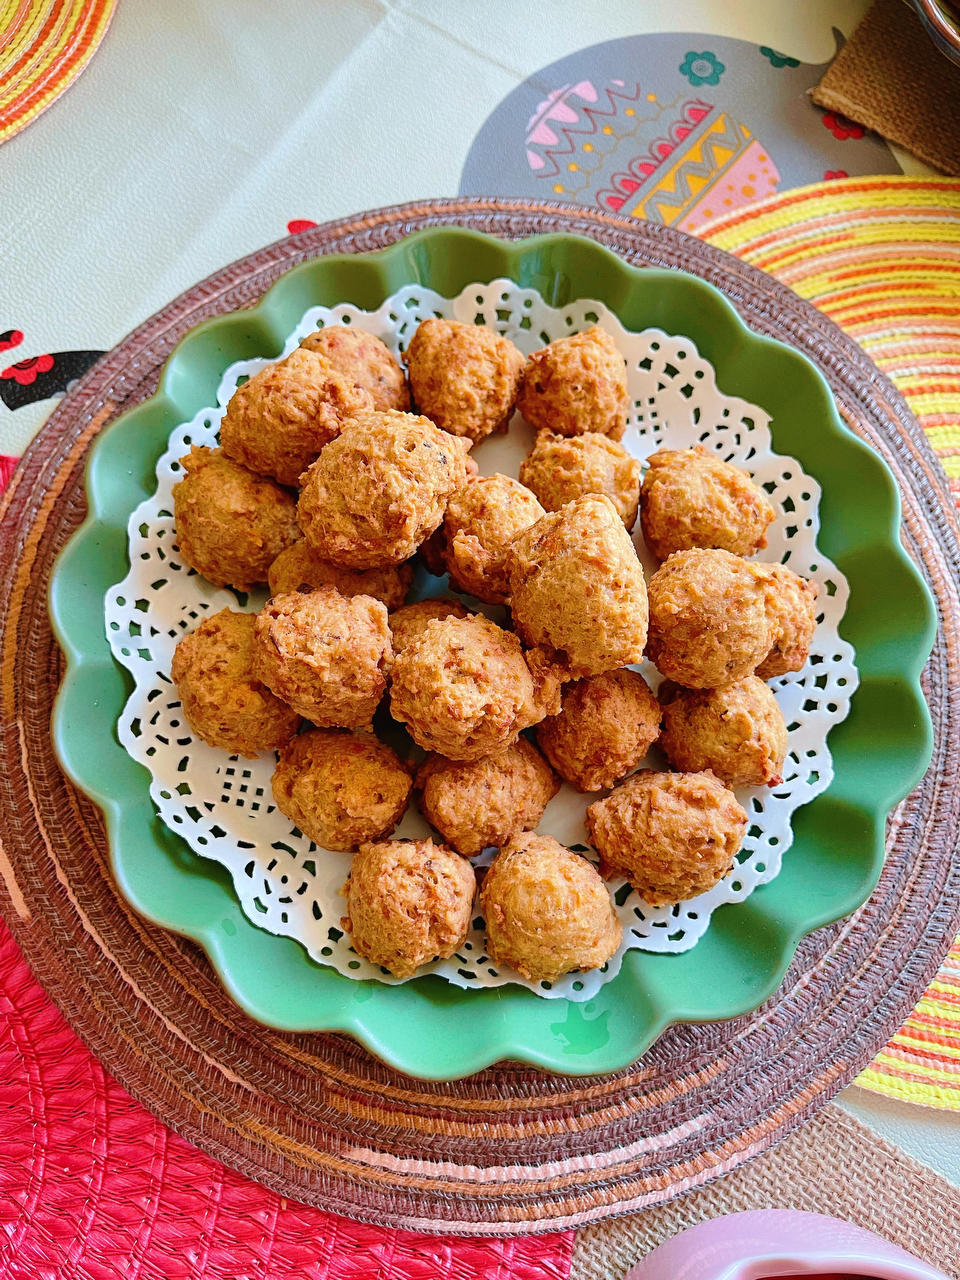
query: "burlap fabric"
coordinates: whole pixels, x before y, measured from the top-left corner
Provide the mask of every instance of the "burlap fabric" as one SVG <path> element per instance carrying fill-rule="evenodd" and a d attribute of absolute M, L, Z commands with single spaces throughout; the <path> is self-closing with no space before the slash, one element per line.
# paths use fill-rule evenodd
<path fill-rule="evenodd" d="M 916 13 L 902 0 L 876 0 L 811 95 L 818 105 L 839 113 L 876 132 L 946 174 L 960 177 L 960 69 L 935 48 Z"/>

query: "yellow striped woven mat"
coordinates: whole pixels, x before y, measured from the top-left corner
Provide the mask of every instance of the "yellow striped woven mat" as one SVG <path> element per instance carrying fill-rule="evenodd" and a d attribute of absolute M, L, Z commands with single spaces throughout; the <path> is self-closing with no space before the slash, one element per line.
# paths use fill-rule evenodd
<path fill-rule="evenodd" d="M 106 33 L 117 0 L 0 0 L 0 142 L 6 140 L 28 124 L 58 97 L 84 69 Z"/>
<path fill-rule="evenodd" d="M 949 476 L 951 488 L 960 505 L 960 180 L 896 177 L 843 178 L 792 190 L 719 218 L 697 229 L 701 237 L 767 271 L 820 308 L 864 348 L 907 399 Z M 855 1083 L 883 1094 L 931 1106 L 960 1111 L 960 937 L 912 1015 Z"/>

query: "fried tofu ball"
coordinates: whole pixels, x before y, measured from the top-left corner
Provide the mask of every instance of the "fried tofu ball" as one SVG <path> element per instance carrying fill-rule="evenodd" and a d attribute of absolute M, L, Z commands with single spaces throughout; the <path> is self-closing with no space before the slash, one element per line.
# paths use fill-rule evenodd
<path fill-rule="evenodd" d="M 451 498 L 440 532 L 444 565 L 454 586 L 488 603 L 497 604 L 506 602 L 509 596 L 509 577 L 507 569 L 507 553 L 512 540 L 544 515 L 544 509 L 534 495 L 516 480 L 501 474 L 470 478 L 460 491 Z"/>
<path fill-rule="evenodd" d="M 574 682 L 563 689 L 561 714 L 544 719 L 535 729 L 538 743 L 552 765 L 563 778 L 582 792 L 598 791 L 610 787 L 637 767 L 658 737 L 661 717 L 660 704 L 641 675 L 627 667 Z"/>
<path fill-rule="evenodd" d="M 333 368 L 350 382 L 366 390 L 372 399 L 374 409 L 408 411 L 410 407 L 410 398 L 404 372 L 383 342 L 374 335 L 348 325 L 328 325 L 302 339 L 299 347 L 325 357 Z"/>
<path fill-rule="evenodd" d="M 274 595 L 295 591 L 307 592 L 323 586 L 333 586 L 345 597 L 368 595 L 382 601 L 389 610 L 399 609 L 412 583 L 412 567 L 409 563 L 377 569 L 355 570 L 332 564 L 320 556 L 305 539 L 301 538 L 280 554 L 270 567 L 268 577 L 270 592 Z"/>
<path fill-rule="evenodd" d="M 530 743 L 522 738 L 498 753 L 473 762 L 454 762 L 437 755 L 429 755 L 416 773 L 415 786 L 421 794 L 420 807 L 424 815 L 451 847 L 464 856 L 472 856 L 491 846 L 501 847 L 513 837 L 537 826 L 547 805 L 559 789 L 559 783 L 546 761 Z"/>
<path fill-rule="evenodd" d="M 371 735 L 356 734 L 340 730 L 316 729 L 297 735 L 280 751 L 278 764 L 271 781 L 276 807 L 319 847 L 342 852 L 355 850 L 361 843 L 390 835 L 404 814 L 412 785 L 411 772 L 391 749 Z"/>
<path fill-rule="evenodd" d="M 177 544 L 184 562 L 218 587 L 231 586 L 242 592 L 267 579 L 269 567 L 278 554 L 297 539 L 296 506 L 292 496 L 272 481 L 252 473 L 217 450 L 194 446 L 189 454 L 179 460 L 186 476 L 172 488 Z"/>
<path fill-rule="evenodd" d="M 710 771 L 691 773 L 662 773 L 643 769 L 586 810 L 588 837 L 601 856 L 601 870 L 605 876 L 623 875 L 651 906 L 662 905 L 692 898 L 710 889 L 730 871 L 747 829 L 747 815 L 731 792 Z"/>
<path fill-rule="evenodd" d="M 453 617 L 429 621 L 418 637 L 404 645 L 393 666 L 390 709 L 394 719 L 406 724 L 413 739 L 426 750 L 433 751 L 452 760 L 474 761 L 495 753 L 515 741 L 521 731 L 538 721 L 558 703 L 559 682 L 548 678 L 538 687 L 516 636 L 478 614 L 464 619 Z"/>
<path fill-rule="evenodd" d="M 725 550 L 694 550 L 674 552 L 652 577 L 649 586 L 650 631 L 649 655 L 665 677 L 689 688 L 714 688 L 737 681 L 753 673 L 770 649 L 770 628 L 765 609 L 764 581 L 759 567 Z"/>
<path fill-rule="evenodd" d="M 363 843 L 354 856 L 351 871 L 343 890 L 349 911 L 340 924 L 350 934 L 355 952 L 401 979 L 411 977 L 423 963 L 452 956 L 465 941 L 472 921 L 476 882 L 472 864 L 442 845 L 427 839 Z"/>
<path fill-rule="evenodd" d="M 340 373 L 322 356 L 300 347 L 284 359 L 264 368 L 236 390 L 229 402 L 220 429 L 220 444 L 226 454 L 258 474 L 271 476 L 283 485 L 296 486 L 303 471 L 314 461 L 326 444 L 338 435 L 345 421 L 374 407 L 370 393 Z"/>
<path fill-rule="evenodd" d="M 787 732 L 784 718 L 771 690 L 758 677 L 750 676 L 741 681 L 715 689 L 697 690 L 673 688 L 664 707 L 664 728 L 660 744 L 674 768 L 690 772 L 710 770 L 729 787 L 773 786 L 782 783 L 782 769 L 787 749 Z"/>
<path fill-rule="evenodd" d="M 185 720 L 196 735 L 212 747 L 248 757 L 283 746 L 297 731 L 301 718 L 253 675 L 255 615 L 225 609 L 205 619 L 178 643 L 173 656 L 171 675 L 180 699 Z"/>
<path fill-rule="evenodd" d="M 641 525 L 645 541 L 652 554 L 662 561 L 675 551 L 696 548 L 718 548 L 747 557 L 766 545 L 766 530 L 775 517 L 774 509 L 763 492 L 745 471 L 720 459 L 701 445 L 685 450 L 658 449 L 649 459 L 641 491 Z"/>
<path fill-rule="evenodd" d="M 641 463 L 610 437 L 591 432 L 569 438 L 545 429 L 538 433 L 533 449 L 520 467 L 519 478 L 538 498 L 547 511 L 556 511 L 569 502 L 587 493 L 605 494 L 612 501 L 627 529 L 632 529 L 637 517 L 642 470 Z"/>
<path fill-rule="evenodd" d="M 276 695 L 317 726 L 356 728 L 368 726 L 386 688 L 387 675 L 393 656 L 386 608 L 381 601 L 362 595 L 346 598 L 330 586 L 307 593 L 285 593 L 272 598 L 256 617 L 254 672 Z"/>
<path fill-rule="evenodd" d="M 541 518 L 512 543 L 508 558 L 512 615 L 516 631 L 526 645 L 537 651 L 534 659 L 560 664 L 569 678 L 600 674 L 641 660 L 647 636 L 647 591 L 636 551 L 611 500 L 603 495 L 586 495 Z"/>
<path fill-rule="evenodd" d="M 365 413 L 353 419 L 305 473 L 298 508 L 298 519 L 308 542 L 329 561 L 346 567 L 368 569 L 398 564 L 410 558 L 421 544 L 441 523 L 450 497 L 465 484 L 467 443 L 442 431 L 426 418 L 395 412 Z"/>
<path fill-rule="evenodd" d="M 484 877 L 480 900 L 486 927 L 489 956 L 497 962 L 509 965 L 530 981 L 554 981 L 570 971 L 600 968 L 616 952 L 623 934 L 608 891 L 592 863 L 550 837 L 528 833 L 516 837 L 503 847 Z"/>
<path fill-rule="evenodd" d="M 389 625 L 391 630 L 394 653 L 398 654 L 415 639 L 419 638 L 429 621 L 451 617 L 463 619 L 473 616 L 460 601 L 452 597 L 442 596 L 415 602 L 396 610 L 390 614 Z"/>
<path fill-rule="evenodd" d="M 556 341 L 533 353 L 524 370 L 517 406 L 528 423 L 538 430 L 545 429 L 566 436 L 576 436 L 587 432 L 602 434 L 619 441 L 624 432 L 629 399 L 624 359 L 611 336 L 595 325 L 586 331 Z"/>
<path fill-rule="evenodd" d="M 816 603 L 818 592 L 816 584 L 801 577 L 783 565 L 762 565 L 767 617 L 771 627 L 772 647 L 757 669 L 757 673 L 763 680 L 802 669 L 809 656 L 810 647 L 817 625 Z"/>
<path fill-rule="evenodd" d="M 419 325 L 405 354 L 413 396 L 418 409 L 446 431 L 476 443 L 494 432 L 505 430 L 514 409 L 525 359 L 510 340 L 483 326 L 430 318 Z"/>

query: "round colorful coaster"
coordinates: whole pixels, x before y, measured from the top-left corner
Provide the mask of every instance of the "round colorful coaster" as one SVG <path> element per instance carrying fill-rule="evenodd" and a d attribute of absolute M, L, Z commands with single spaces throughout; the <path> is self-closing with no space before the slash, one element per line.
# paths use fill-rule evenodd
<path fill-rule="evenodd" d="M 879 177 L 834 181 L 801 188 L 732 213 L 699 230 L 706 240 L 771 273 L 829 316 L 866 351 L 905 396 L 946 471 L 955 500 L 960 504 L 960 180 Z M 922 1104 L 960 1110 L 960 942 L 958 938 L 921 1001 L 901 1029 L 855 1082 L 876 1092 Z"/>
<path fill-rule="evenodd" d="M 104 37 L 118 0 L 3 0 L 0 4 L 0 142 L 5 141 L 27 125 L 66 90 L 87 65 Z"/>
<path fill-rule="evenodd" d="M 667 227 L 528 201 L 454 199 L 388 209 L 313 228 L 231 265 L 175 300 L 100 361 L 65 398 L 29 450 L 7 489 L 0 533 L 0 707 L 4 769 L 0 775 L 1 909 L 35 974 L 109 1072 L 168 1125 L 207 1153 L 289 1197 L 358 1219 L 440 1233 L 518 1235 L 578 1226 L 664 1202 L 730 1171 L 807 1120 L 866 1064 L 916 1003 L 958 927 L 960 863 L 943 855 L 960 827 L 960 759 L 952 746 L 960 732 L 960 545 L 942 472 L 901 396 L 856 346 L 815 309 L 754 268 Z M 550 1077 L 506 1063 L 457 1083 L 424 1083 L 390 1070 L 344 1036 L 285 1035 L 251 1022 L 232 1004 L 196 947 L 141 920 L 114 891 L 101 815 L 60 773 L 49 741 L 49 715 L 61 667 L 44 608 L 50 562 L 84 516 L 83 469 L 90 441 L 115 415 L 153 393 L 160 368 L 177 341 L 200 320 L 249 306 L 287 269 L 319 254 L 376 250 L 423 226 L 453 223 L 512 238 L 564 230 L 591 236 L 633 263 L 691 270 L 724 290 L 752 328 L 803 349 L 828 380 L 844 420 L 887 459 L 903 492 L 903 537 L 939 602 L 944 623 L 924 678 L 936 736 L 933 763 L 920 787 L 891 815 L 885 868 L 872 899 L 854 916 L 805 938 L 779 991 L 756 1012 L 730 1022 L 671 1028 L 639 1062 L 609 1077 Z"/>

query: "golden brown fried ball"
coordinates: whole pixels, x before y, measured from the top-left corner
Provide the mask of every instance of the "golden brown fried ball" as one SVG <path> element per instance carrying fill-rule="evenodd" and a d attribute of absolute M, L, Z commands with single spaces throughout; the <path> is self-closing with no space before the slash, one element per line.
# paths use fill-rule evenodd
<path fill-rule="evenodd" d="M 520 467 L 519 478 L 538 498 L 547 511 L 558 511 L 562 506 L 587 493 L 605 494 L 613 503 L 628 530 L 632 529 L 637 517 L 642 469 L 640 462 L 608 436 L 590 432 L 570 438 L 547 430 L 541 430 L 530 453 Z"/>
<path fill-rule="evenodd" d="M 624 432 L 629 399 L 624 359 L 611 336 L 595 325 L 586 331 L 556 341 L 533 353 L 524 370 L 517 407 L 530 425 L 566 436 L 575 436 L 588 432 L 602 434 L 619 441 Z"/>
<path fill-rule="evenodd" d="M 730 871 L 746 831 L 748 818 L 732 793 L 708 771 L 695 773 L 662 773 L 643 769 L 586 810 L 586 822 L 589 838 L 601 856 L 601 870 L 605 876 L 623 875 L 650 905 L 660 905 L 692 898 L 708 890 Z"/>
<path fill-rule="evenodd" d="M 650 457 L 641 492 L 641 520 L 644 539 L 652 554 L 662 561 L 675 551 L 696 548 L 718 548 L 747 557 L 766 545 L 766 531 L 776 514 L 764 493 L 743 470 L 720 459 L 701 445 L 685 450 L 660 449 Z"/>
<path fill-rule="evenodd" d="M 193 732 L 206 743 L 231 753 L 253 758 L 258 752 L 282 747 L 298 730 L 300 719 L 297 713 L 274 696 L 253 674 L 255 615 L 225 609 L 205 619 L 178 643 L 173 656 L 171 675 L 182 704 L 183 714 Z"/>
<path fill-rule="evenodd" d="M 410 770 L 391 749 L 371 735 L 361 735 L 340 730 L 314 729 L 296 736 L 281 751 L 271 784 L 277 808 L 311 840 L 326 850 L 353 851 L 361 843 L 390 835 L 405 812 L 412 783 Z"/>
<path fill-rule="evenodd" d="M 496 962 L 507 964 L 530 981 L 554 981 L 570 971 L 596 969 L 608 961 L 620 945 L 622 930 L 606 886 L 591 863 L 550 837 L 527 833 L 512 839 L 501 851 L 485 875 L 481 891 L 481 911 L 485 919 L 489 954 Z"/>
<path fill-rule="evenodd" d="M 369 725 L 386 687 L 386 679 L 393 656 L 386 608 L 381 601 L 362 595 L 346 598 L 330 586 L 307 593 L 291 592 L 273 597 L 257 616 L 254 672 L 276 695 L 317 726 L 357 728 Z"/>
<path fill-rule="evenodd" d="M 344 423 L 358 413 L 373 409 L 372 396 L 363 388 L 337 371 L 323 356 L 300 347 L 284 359 L 263 369 L 238 388 L 231 398 L 220 428 L 220 444 L 226 454 L 256 473 L 271 476 L 286 486 L 297 486 L 301 473 L 314 461 L 325 445 L 338 435 Z"/>
<path fill-rule="evenodd" d="M 684 686 L 694 688 L 714 688 L 737 681 L 753 673 L 770 648 L 770 625 L 766 615 L 763 577 L 759 567 L 726 551 L 697 549 L 672 553 L 652 577 L 649 586 L 650 631 L 649 655 L 664 676 Z"/>
<path fill-rule="evenodd" d="M 347 915 L 341 921 L 357 953 L 402 979 L 412 976 L 421 965 L 436 958 L 443 959 L 453 955 L 465 940 L 471 925 L 476 887 L 475 875 L 470 862 L 443 846 L 429 839 L 363 843 L 354 857 L 349 878 L 343 890 L 347 900 Z"/>
<path fill-rule="evenodd" d="M 371 397 L 374 409 L 406 411 L 410 409 L 410 397 L 403 371 L 386 346 L 379 338 L 360 329 L 345 325 L 329 325 L 301 339 L 300 347 L 324 356 L 333 368 L 349 381 L 367 391 Z"/>
<path fill-rule="evenodd" d="M 756 676 L 717 689 L 697 690 L 673 688 L 664 705 L 664 728 L 660 744 L 674 768 L 691 772 L 710 770 L 730 788 L 779 785 L 782 781 L 782 769 L 787 749 L 787 732 L 784 718 L 771 690 Z"/>
<path fill-rule="evenodd" d="M 381 600 L 389 610 L 399 609 L 412 583 L 412 567 L 409 563 L 377 569 L 355 570 L 332 564 L 320 556 L 305 539 L 301 538 L 280 554 L 269 568 L 268 581 L 272 595 L 295 591 L 306 592 L 324 586 L 333 586 L 345 597 L 363 594 Z"/>
<path fill-rule="evenodd" d="M 391 411 L 362 414 L 352 420 L 305 473 L 298 508 L 298 519 L 308 542 L 330 561 L 350 568 L 378 568 L 406 561 L 441 523 L 449 498 L 466 482 L 466 442 L 442 431 L 426 418 Z"/>
<path fill-rule="evenodd" d="M 642 570 L 634 547 L 611 500 L 603 495 L 586 495 L 541 518 L 512 543 L 508 557 L 513 624 L 524 643 L 537 651 L 533 660 L 558 663 L 570 678 L 598 674 L 641 660 L 647 635 L 647 595 Z"/>
<path fill-rule="evenodd" d="M 422 634 L 428 622 L 432 620 L 453 617 L 463 619 L 473 616 L 460 601 L 452 597 L 442 596 L 415 602 L 405 606 L 391 613 L 389 619 L 394 653 L 398 654 L 414 640 Z"/>
<path fill-rule="evenodd" d="M 391 715 L 406 726 L 419 746 L 453 760 L 472 761 L 497 752 L 516 740 L 521 731 L 540 720 L 558 701 L 559 682 L 547 680 L 538 688 L 517 637 L 480 615 L 462 619 L 454 617 L 429 621 L 419 636 L 405 645 L 397 657 L 392 672 Z"/>
<path fill-rule="evenodd" d="M 189 454 L 179 460 L 186 476 L 173 487 L 174 516 L 178 546 L 183 560 L 219 588 L 228 585 L 244 591 L 267 579 L 269 567 L 278 554 L 297 539 L 296 506 L 292 496 L 272 481 L 252 473 L 217 450 L 194 446 Z"/>
<path fill-rule="evenodd" d="M 405 354 L 413 396 L 418 408 L 444 430 L 477 443 L 493 432 L 505 430 L 514 409 L 525 359 L 510 340 L 485 327 L 430 317 L 420 324 Z"/>
<path fill-rule="evenodd" d="M 772 647 L 757 669 L 757 673 L 763 680 L 801 669 L 806 663 L 817 624 L 817 612 L 816 603 L 818 592 L 816 584 L 801 577 L 783 565 L 762 565 L 761 569 L 764 583 L 767 617 L 771 627 Z"/>
<path fill-rule="evenodd" d="M 659 734 L 661 715 L 660 704 L 641 675 L 630 669 L 624 668 L 577 681 L 563 688 L 561 714 L 545 719 L 536 727 L 537 742 L 561 777 L 583 792 L 597 791 L 612 786 L 638 766 Z"/>
<path fill-rule="evenodd" d="M 416 773 L 415 785 L 421 794 L 420 807 L 425 817 L 458 853 L 471 857 L 489 846 L 502 846 L 515 836 L 536 826 L 549 802 L 559 790 L 559 783 L 546 761 L 530 743 L 522 738 L 498 753 L 473 762 L 454 762 L 437 755 L 430 754 Z"/>
<path fill-rule="evenodd" d="M 512 540 L 544 515 L 544 510 L 534 495 L 516 480 L 501 474 L 470 478 L 451 499 L 440 531 L 443 560 L 454 586 L 490 604 L 505 603 L 509 595 L 509 577 L 507 569 L 507 553 Z"/>

